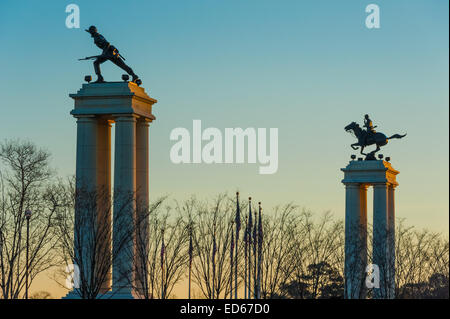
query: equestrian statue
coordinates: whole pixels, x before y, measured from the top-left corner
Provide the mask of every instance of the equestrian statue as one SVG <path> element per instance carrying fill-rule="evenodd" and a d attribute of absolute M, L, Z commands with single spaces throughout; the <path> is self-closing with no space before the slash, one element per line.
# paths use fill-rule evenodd
<path fill-rule="evenodd" d="M 374 126 L 371 120 L 366 113 L 364 120 L 364 129 L 360 127 L 358 123 L 352 122 L 344 128 L 346 131 L 352 133 L 359 141 L 350 145 L 356 151 L 360 146 L 360 153 L 366 156 L 365 160 L 376 160 L 375 154 L 380 151 L 380 147 L 386 145 L 390 139 L 400 139 L 406 136 L 406 135 L 395 134 L 389 137 L 382 133 L 374 131 L 377 126 Z M 369 153 L 363 153 L 365 146 L 376 145 L 376 149 Z"/>

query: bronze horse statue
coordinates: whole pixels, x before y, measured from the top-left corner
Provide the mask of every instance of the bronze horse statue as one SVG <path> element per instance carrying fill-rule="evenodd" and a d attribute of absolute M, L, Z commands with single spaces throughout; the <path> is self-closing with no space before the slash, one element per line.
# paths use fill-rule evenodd
<path fill-rule="evenodd" d="M 358 123 L 352 122 L 344 128 L 348 132 L 352 132 L 358 140 L 358 142 L 350 145 L 355 150 L 357 150 L 359 146 L 361 155 L 366 155 L 366 160 L 375 160 L 375 153 L 379 151 L 381 146 L 385 146 L 390 139 L 400 139 L 406 136 L 406 135 L 395 134 L 389 137 L 382 133 L 378 132 L 369 132 L 361 128 Z M 375 144 L 377 149 L 367 154 L 363 152 L 365 147 Z"/>

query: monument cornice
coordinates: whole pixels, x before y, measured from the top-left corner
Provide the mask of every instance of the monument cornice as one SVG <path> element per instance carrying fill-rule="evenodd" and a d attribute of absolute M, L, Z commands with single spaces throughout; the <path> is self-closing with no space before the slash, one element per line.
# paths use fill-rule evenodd
<path fill-rule="evenodd" d="M 150 97 L 146 94 L 145 90 L 134 83 L 130 82 L 106 82 L 104 83 L 99 83 L 83 84 L 82 88 L 73 94 L 68 95 L 75 100 L 75 108 L 69 113 L 76 117 L 85 115 L 108 116 L 112 117 L 129 114 L 134 114 L 152 121 L 156 118 L 152 113 L 152 108 L 153 104 L 157 103 L 157 100 Z"/>
<path fill-rule="evenodd" d="M 398 186 L 398 182 L 396 180 L 396 176 L 400 173 L 392 167 L 390 163 L 385 161 L 379 160 L 372 161 L 350 161 L 346 167 L 341 169 L 344 173 L 344 178 L 341 183 L 348 184 L 364 184 L 368 185 L 383 184 L 388 184 L 394 187 Z"/>

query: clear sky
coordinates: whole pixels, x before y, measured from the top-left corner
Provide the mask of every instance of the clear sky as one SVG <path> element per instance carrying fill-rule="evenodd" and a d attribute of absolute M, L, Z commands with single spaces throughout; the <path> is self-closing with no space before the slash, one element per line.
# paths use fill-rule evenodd
<path fill-rule="evenodd" d="M 449 84 L 448 1 L 439 0 L 353 1 L 320 0 L 296 1 L 253 0 L 113 1 L 24 1 L 2 0 L 0 4 L 0 58 L 2 69 L 0 80 L 0 138 L 26 138 L 52 151 L 54 166 L 61 175 L 72 175 L 75 169 L 76 123 L 69 113 L 74 103 L 67 95 L 79 90 L 85 74 L 94 74 L 91 62 L 76 59 L 100 53 L 84 29 L 94 23 L 107 39 L 118 48 L 141 78 L 148 93 L 159 101 L 153 109 L 157 120 L 150 126 L 150 178 L 152 199 L 167 193 L 180 200 L 193 193 L 206 199 L 220 192 L 240 190 L 244 196 L 251 195 L 267 207 L 291 201 L 317 212 L 331 211 L 341 219 L 344 214 L 344 190 L 341 170 L 354 152 L 348 146 L 355 141 L 343 128 L 352 121 L 362 122 L 364 114 L 369 113 L 378 130 L 388 135 L 407 132 L 408 136 L 402 140 L 393 140 L 382 151 L 400 172 L 397 194 L 397 216 L 405 218 L 410 225 L 448 233 L 449 221 L 449 123 Z M 174 165 L 169 158 L 171 130 L 177 127 L 192 129 L 192 119 L 201 119 L 203 127 L 279 128 L 279 169 L 275 175 L 259 175 L 257 165 L 194 164 Z M 381 11 L 381 29 L 365 28 L 365 7 L 371 3 L 379 4 Z M 75 2 L 81 9 L 81 29 L 66 29 L 65 6 Z M 106 80 L 119 80 L 122 72 L 109 62 L 101 65 Z"/>

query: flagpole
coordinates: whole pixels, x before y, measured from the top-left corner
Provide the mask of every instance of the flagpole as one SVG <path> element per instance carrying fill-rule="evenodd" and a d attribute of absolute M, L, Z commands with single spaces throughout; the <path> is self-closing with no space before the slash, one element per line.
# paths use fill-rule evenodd
<path fill-rule="evenodd" d="M 233 229 L 232 227 L 231 236 L 231 241 L 230 258 L 230 299 L 234 298 L 233 297 L 233 259 L 234 241 Z"/>
<path fill-rule="evenodd" d="M 247 294 L 248 299 L 251 299 L 251 281 L 252 257 L 251 251 L 252 245 L 252 232 L 251 234 L 252 228 L 252 220 L 251 201 L 251 197 L 249 197 L 249 215 L 248 234 L 248 296 Z"/>
<path fill-rule="evenodd" d="M 212 264 L 213 270 L 212 268 L 213 273 L 212 284 L 212 299 L 215 299 L 215 263 L 216 245 L 216 240 L 215 235 L 216 237 L 216 224 L 214 220 L 213 229 L 213 247 L 212 258 L 213 266 Z"/>
<path fill-rule="evenodd" d="M 262 229 L 262 213 L 261 202 L 259 202 L 259 207 L 258 228 L 258 263 L 257 284 L 257 299 L 261 299 L 261 274 L 262 268 L 261 270 L 262 264 L 262 238 L 263 240 L 262 234 L 263 236 Z"/>
<path fill-rule="evenodd" d="M 192 262 L 193 252 L 192 233 L 192 222 L 190 222 L 189 231 L 189 275 L 188 294 L 188 299 L 191 299 L 191 276 Z"/>
<path fill-rule="evenodd" d="M 257 279 L 256 277 L 257 273 L 257 213 L 255 210 L 255 221 L 253 229 L 253 251 L 254 263 L 253 268 L 254 274 L 253 272 L 254 286 L 254 291 L 253 296 L 254 294 L 254 299 L 256 299 Z"/>
<path fill-rule="evenodd" d="M 238 250 L 238 246 L 239 234 L 241 226 L 240 210 L 239 203 L 239 192 L 236 192 L 237 207 L 236 214 L 236 235 L 235 250 L 236 248 L 235 255 L 235 288 L 235 299 L 238 299 Z"/>
<path fill-rule="evenodd" d="M 248 238 L 247 234 L 248 230 L 248 220 L 246 215 L 245 218 L 245 222 L 244 241 L 244 299 L 247 299 L 247 252 Z"/>
<path fill-rule="evenodd" d="M 188 299 L 191 299 L 191 264 L 190 262 L 189 269 L 189 284 Z"/>
<path fill-rule="evenodd" d="M 162 237 L 161 254 L 161 299 L 164 299 L 164 256 L 165 252 L 164 237 L 164 229 L 162 229 Z"/>

